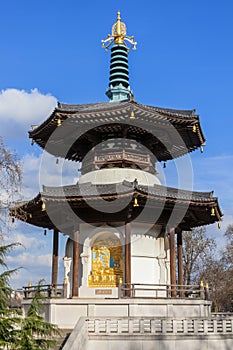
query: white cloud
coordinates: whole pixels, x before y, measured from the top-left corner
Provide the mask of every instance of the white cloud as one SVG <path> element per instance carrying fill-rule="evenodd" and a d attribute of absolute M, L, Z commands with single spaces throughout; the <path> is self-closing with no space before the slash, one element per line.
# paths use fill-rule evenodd
<path fill-rule="evenodd" d="M 39 280 L 45 280 L 45 284 L 49 284 L 50 282 L 50 278 L 48 268 L 43 268 L 39 267 L 41 268 L 36 270 L 32 269 L 27 269 L 23 268 L 18 270 L 11 279 L 11 287 L 14 289 L 20 289 L 24 286 L 28 286 L 29 282 L 35 285 L 37 284 Z"/>
<path fill-rule="evenodd" d="M 8 138 L 12 137 L 16 138 L 25 137 L 26 131 L 30 129 L 30 125 L 40 123 L 52 112 L 57 102 L 56 98 L 49 94 L 45 95 L 41 93 L 36 89 L 32 89 L 30 92 L 9 88 L 0 92 L 0 110 L 1 130 L 1 134 L 4 138 Z"/>
<path fill-rule="evenodd" d="M 38 239 L 38 237 L 26 235 L 18 231 L 15 231 L 15 233 L 12 229 L 11 234 L 11 235 L 7 237 L 6 242 L 7 243 L 16 242 L 22 244 L 16 249 L 17 253 L 20 249 L 20 251 L 27 249 L 32 249 L 32 247 L 34 251 L 36 249 L 39 250 L 44 249 L 46 245 L 45 241 Z"/>
<path fill-rule="evenodd" d="M 9 235 L 5 237 L 4 242 L 6 244 L 20 242 L 23 246 L 17 246 L 7 255 L 6 262 L 10 270 L 21 267 L 11 278 L 11 286 L 16 289 L 20 288 L 28 284 L 29 281 L 35 284 L 41 279 L 45 279 L 46 283 L 51 283 L 51 275 L 53 240 L 53 232 L 48 229 L 45 237 L 44 230 L 40 228 L 16 221 Z M 62 283 L 63 279 L 63 259 L 65 252 L 65 246 L 67 237 L 60 234 L 59 237 L 59 274 L 58 283 Z"/>
<path fill-rule="evenodd" d="M 46 95 L 41 94 L 37 89 L 32 89 L 29 93 L 23 90 L 11 89 L 1 90 L 0 97 L 0 117 L 5 120 L 9 121 L 9 119 L 19 122 L 28 123 L 33 120 L 38 121 L 42 118 L 50 113 L 52 108 L 54 108 L 57 102 L 56 98 L 48 94 Z"/>
<path fill-rule="evenodd" d="M 6 261 L 12 265 L 14 264 L 16 266 L 24 266 L 24 267 L 28 266 L 29 263 L 31 268 L 39 265 L 41 269 L 41 267 L 50 267 L 51 265 L 51 254 L 44 254 L 35 256 L 34 254 L 31 254 L 27 252 L 23 252 L 23 253 L 17 255 L 11 256 L 9 256 Z"/>
<path fill-rule="evenodd" d="M 12 276 L 11 281 L 11 285 L 13 289 L 20 289 L 24 286 L 27 286 L 30 281 L 34 286 L 39 282 L 37 281 L 44 279 L 47 284 L 51 282 L 51 255 L 41 255 L 37 256 L 30 254 L 24 254 L 21 258 L 18 256 L 13 257 L 7 261 L 9 265 L 18 267 L 18 265 L 22 267 Z"/>
<path fill-rule="evenodd" d="M 39 280 L 44 279 L 47 284 L 51 283 L 51 278 L 52 254 L 35 254 L 27 252 L 22 253 L 24 254 L 12 255 L 7 258 L 7 263 L 10 268 L 20 267 L 17 272 L 12 276 L 11 281 L 11 286 L 15 289 L 19 289 L 23 286 L 27 286 L 30 281 L 33 285 L 38 283 Z M 62 283 L 64 275 L 63 268 L 63 261 L 61 256 L 59 259 L 59 266 L 58 273 L 59 271 L 58 279 L 58 283 Z"/>
<path fill-rule="evenodd" d="M 23 165 L 23 194 L 26 199 L 31 199 L 38 194 L 38 192 L 42 189 L 42 185 L 53 186 L 59 186 L 71 184 L 76 184 L 78 177 L 78 170 L 79 166 L 78 163 L 69 161 L 59 160 L 59 164 L 56 164 L 56 158 L 44 152 L 38 156 L 31 154 L 27 154 L 23 157 L 22 161 Z"/>

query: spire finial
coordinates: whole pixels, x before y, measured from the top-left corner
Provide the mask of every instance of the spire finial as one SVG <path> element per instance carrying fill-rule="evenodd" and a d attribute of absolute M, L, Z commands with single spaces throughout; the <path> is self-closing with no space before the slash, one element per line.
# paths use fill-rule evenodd
<path fill-rule="evenodd" d="M 111 51 L 110 76 L 109 83 L 109 87 L 105 94 L 109 97 L 111 102 L 130 100 L 132 96 L 132 92 L 130 88 L 129 82 L 128 61 L 128 55 L 130 47 L 126 45 L 126 42 L 132 44 L 134 49 L 136 49 L 136 43 L 133 36 L 127 36 L 126 31 L 126 27 L 125 23 L 121 22 L 121 15 L 118 10 L 117 17 L 117 21 L 113 24 L 112 29 L 112 33 L 108 35 L 107 39 L 102 40 L 102 46 L 107 50 L 112 44 Z"/>
<path fill-rule="evenodd" d="M 104 40 L 102 40 L 102 47 L 103 47 L 107 50 L 111 45 L 114 41 L 114 44 L 120 44 L 124 45 L 129 49 L 128 45 L 127 47 L 125 40 L 126 41 L 132 45 L 134 50 L 135 49 L 137 44 L 134 40 L 134 36 L 127 36 L 126 31 L 126 27 L 125 23 L 121 22 L 120 10 L 119 12 L 118 10 L 117 17 L 117 22 L 113 24 L 112 29 L 112 35 L 108 34 L 108 38 Z"/>
<path fill-rule="evenodd" d="M 112 35 L 114 38 L 114 43 L 117 44 L 124 44 L 124 35 L 126 35 L 126 27 L 124 23 L 121 23 L 120 11 L 118 11 L 117 16 L 117 22 L 113 25 L 112 30 Z"/>

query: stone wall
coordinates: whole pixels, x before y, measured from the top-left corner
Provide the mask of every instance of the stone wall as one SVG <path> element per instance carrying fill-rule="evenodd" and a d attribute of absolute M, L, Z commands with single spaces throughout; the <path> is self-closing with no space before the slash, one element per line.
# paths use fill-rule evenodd
<path fill-rule="evenodd" d="M 102 318 L 81 318 L 77 324 L 63 350 L 93 350 L 99 348 L 103 350 L 117 350 L 122 347 L 125 350 L 150 350 L 154 349 L 163 350 L 219 350 L 231 350 L 233 347 L 233 318 L 178 318 L 118 318 L 114 317 Z"/>
<path fill-rule="evenodd" d="M 58 328 L 73 329 L 80 317 L 161 317 L 176 318 L 195 317 L 208 317 L 210 314 L 210 302 L 204 300 L 188 298 L 190 299 L 119 299 L 83 299 L 79 298 L 75 299 L 63 299 L 47 299 L 44 304 L 44 315 L 47 321 L 58 325 Z M 23 309 L 27 309 L 30 303 L 30 299 L 23 301 Z"/>

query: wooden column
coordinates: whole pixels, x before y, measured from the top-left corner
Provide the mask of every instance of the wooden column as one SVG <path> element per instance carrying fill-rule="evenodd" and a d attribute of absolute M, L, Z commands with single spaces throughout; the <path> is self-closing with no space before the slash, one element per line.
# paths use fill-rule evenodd
<path fill-rule="evenodd" d="M 79 266 L 79 231 L 75 231 L 73 235 L 73 266 L 72 285 L 72 297 L 77 297 L 78 295 L 78 290 Z"/>
<path fill-rule="evenodd" d="M 54 229 L 53 234 L 53 248 L 52 265 L 52 282 L 51 280 L 52 285 L 57 285 L 58 279 L 58 256 L 59 238 L 59 233 L 57 229 Z"/>
<path fill-rule="evenodd" d="M 130 222 L 126 222 L 125 225 L 125 280 L 126 288 L 130 288 L 131 286 L 131 226 Z M 131 295 L 130 290 L 128 290 L 127 292 L 126 290 L 125 296 L 130 297 Z"/>
<path fill-rule="evenodd" d="M 170 231 L 170 274 L 172 289 L 171 295 L 172 297 L 176 297 L 176 262 L 175 245 L 175 230 L 173 227 Z"/>
<path fill-rule="evenodd" d="M 177 247 L 178 265 L 178 283 L 179 285 L 183 285 L 184 284 L 183 277 L 183 255 L 182 238 L 182 230 L 178 229 L 177 230 Z M 184 292 L 182 291 L 180 291 L 180 297 L 182 297 L 184 296 Z"/>

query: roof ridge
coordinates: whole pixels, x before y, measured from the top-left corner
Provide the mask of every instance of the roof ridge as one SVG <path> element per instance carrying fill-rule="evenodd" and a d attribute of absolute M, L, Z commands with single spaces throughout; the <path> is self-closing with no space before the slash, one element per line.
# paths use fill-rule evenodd
<path fill-rule="evenodd" d="M 178 116 L 186 116 L 191 117 L 189 116 L 196 117 L 194 116 L 198 117 L 198 115 L 196 115 L 196 109 L 184 109 L 186 110 L 181 109 L 167 108 L 165 107 L 153 106 L 139 103 L 139 102 L 134 101 L 134 103 L 140 107 L 144 108 L 148 110 L 159 112 L 166 112 L 166 113 L 174 116 L 175 113 Z"/>
<path fill-rule="evenodd" d="M 183 196 L 190 199 L 196 198 L 203 199 L 214 200 L 217 198 L 213 196 L 213 191 L 208 192 L 198 191 L 189 190 L 154 184 L 153 186 L 149 186 L 137 184 L 128 181 L 124 181 L 112 184 L 101 184 L 97 185 L 90 182 L 81 184 L 77 183 L 77 184 L 61 186 L 44 186 L 43 184 L 43 189 L 41 193 L 42 196 L 51 194 L 52 191 L 55 196 L 60 192 L 60 194 L 69 192 L 73 190 L 78 194 L 79 190 L 81 195 L 83 189 L 85 193 L 87 195 L 85 191 L 94 188 L 98 189 L 102 189 L 106 188 L 106 195 L 109 190 L 112 190 L 118 186 L 118 191 L 121 185 L 121 189 L 125 189 L 137 190 L 149 194 L 158 194 L 170 197 L 173 195 L 177 198 L 182 198 Z"/>

